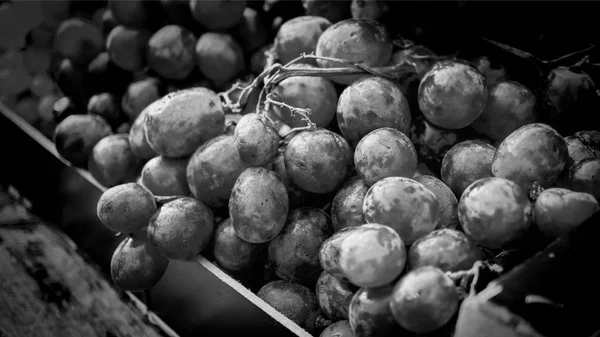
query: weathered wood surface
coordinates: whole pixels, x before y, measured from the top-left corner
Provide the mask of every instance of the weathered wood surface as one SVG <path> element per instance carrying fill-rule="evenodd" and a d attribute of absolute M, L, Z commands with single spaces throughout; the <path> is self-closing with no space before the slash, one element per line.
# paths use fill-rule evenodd
<path fill-rule="evenodd" d="M 32 215 L 24 205 L 8 193 L 6 188 L 0 187 L 0 337 L 58 336 L 63 337 L 116 337 L 127 336 L 162 337 L 167 335 L 174 336 L 172 331 L 165 332 L 151 323 L 152 317 L 144 314 L 131 298 L 117 291 L 105 277 L 77 251 L 76 247 L 57 230 Z"/>

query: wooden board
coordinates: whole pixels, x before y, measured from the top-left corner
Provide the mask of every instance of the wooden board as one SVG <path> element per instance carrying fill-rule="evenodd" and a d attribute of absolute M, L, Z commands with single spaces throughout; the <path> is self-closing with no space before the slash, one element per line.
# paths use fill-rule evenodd
<path fill-rule="evenodd" d="M 59 231 L 32 215 L 30 211 L 7 193 L 5 186 L 0 187 L 0 336 L 15 337 L 39 336 L 88 337 L 126 336 L 137 337 L 178 337 L 174 332 L 154 316 L 151 323 L 146 315 L 129 297 L 125 297 L 99 272 L 98 268 L 83 257 L 72 243 Z"/>

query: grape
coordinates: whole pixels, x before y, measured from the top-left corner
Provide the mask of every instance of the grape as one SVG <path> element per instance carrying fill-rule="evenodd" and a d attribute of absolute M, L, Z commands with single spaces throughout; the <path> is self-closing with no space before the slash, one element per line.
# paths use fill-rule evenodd
<path fill-rule="evenodd" d="M 169 259 L 185 261 L 190 260 L 197 256 L 208 245 L 214 230 L 214 215 L 210 208 L 201 202 L 193 198 L 187 197 L 183 197 L 164 204 L 153 216 L 148 227 L 148 240 L 161 254 Z"/>
<path fill-rule="evenodd" d="M 160 99 L 159 103 L 147 112 L 145 126 L 147 140 L 152 149 L 163 156 L 177 158 L 190 155 L 201 145 L 210 139 L 222 133 L 224 126 L 224 116 L 220 101 L 215 93 L 209 89 L 197 87 L 179 91 L 169 94 Z"/>
<path fill-rule="evenodd" d="M 193 33 L 183 27 L 175 25 L 168 25 L 155 32 L 148 42 L 148 49 L 147 53 L 148 67 L 154 70 L 162 77 L 174 80 L 180 80 L 189 76 L 195 67 L 194 50 L 197 40 Z"/>
<path fill-rule="evenodd" d="M 232 28 L 238 24 L 243 18 L 243 14 L 246 7 L 247 1 L 243 0 L 230 1 L 226 0 L 190 0 L 190 9 L 195 20 L 196 20 L 208 29 L 216 31 Z"/>
<path fill-rule="evenodd" d="M 534 123 L 523 126 L 511 133 L 498 147 L 493 159 L 491 169 L 494 176 L 507 179 L 516 183 L 527 193 L 537 184 L 544 188 L 551 186 L 556 180 L 566 165 L 568 157 L 568 151 L 565 139 L 555 130 L 547 125 L 539 123 Z"/>
<path fill-rule="evenodd" d="M 324 193 L 333 192 L 342 184 L 348 173 L 352 160 L 352 153 L 350 147 L 344 138 L 333 132 L 323 129 L 304 131 L 292 138 L 285 151 L 284 158 L 287 171 L 293 183 L 304 190 L 315 193 Z"/>
<path fill-rule="evenodd" d="M 240 46 L 228 33 L 207 32 L 200 36 L 195 47 L 196 61 L 201 72 L 209 79 L 219 84 L 230 81 L 242 72 L 245 68 L 245 64 L 243 52 Z M 239 1 L 234 1 L 231 3 L 236 3 Z"/>
<path fill-rule="evenodd" d="M 56 146 L 56 149 L 59 154 L 73 165 L 81 167 L 86 165 L 94 147 L 100 140 L 112 133 L 110 126 L 103 118 L 93 115 L 71 115 L 58 124 L 56 128 L 53 140 Z"/>
<path fill-rule="evenodd" d="M 379 128 L 369 133 L 362 138 L 355 149 L 354 158 L 355 166 L 359 174 L 367 186 L 370 186 L 382 179 L 387 177 L 394 176 L 412 178 L 416 170 L 418 160 L 416 150 L 408 137 L 403 133 L 397 130 L 390 128 Z"/>
<path fill-rule="evenodd" d="M 94 147 L 88 161 L 88 168 L 93 177 L 102 185 L 110 187 L 129 182 L 135 182 L 141 165 L 139 159 L 132 153 L 127 134 L 115 134 L 107 136 L 99 141 Z"/>
<path fill-rule="evenodd" d="M 454 193 L 458 199 L 467 187 L 477 180 L 492 176 L 491 167 L 496 150 L 493 146 L 477 141 L 467 140 L 454 145 L 446 154 L 443 159 L 441 169 L 441 176 L 442 180 Z"/>
<path fill-rule="evenodd" d="M 411 179 L 402 177 L 387 177 L 374 184 L 368 191 L 364 199 L 363 208 L 365 222 L 386 225 L 396 230 L 405 244 L 409 245 L 421 237 L 432 232 L 440 220 L 439 205 L 435 195 L 422 184 Z"/>
<path fill-rule="evenodd" d="M 116 232 L 129 233 L 133 233 L 147 227 L 151 218 L 157 209 L 154 197 L 147 189 L 136 183 L 127 183 L 109 188 L 101 195 L 97 205 L 97 215 L 101 222 L 108 228 Z"/>
<path fill-rule="evenodd" d="M 152 288 L 158 283 L 166 271 L 169 261 L 157 252 L 158 251 L 148 244 L 145 240 L 134 237 L 128 237 L 120 243 L 113 254 L 111 261 L 111 276 L 114 283 L 121 289 L 127 291 L 140 291 Z"/>
<path fill-rule="evenodd" d="M 434 331 L 444 326 L 453 316 L 457 310 L 459 305 L 459 294 L 451 279 L 443 273 L 440 269 L 430 266 L 426 266 L 412 270 L 401 279 L 395 286 L 390 305 L 395 321 L 404 328 L 410 331 L 418 333 L 425 333 Z"/>
<path fill-rule="evenodd" d="M 112 62 L 113 62 L 122 69 L 133 72 L 141 70 L 146 66 L 147 58 L 147 44 L 151 37 L 151 33 L 143 29 L 134 29 L 119 25 L 112 29 L 106 40 L 106 48 Z"/>
<path fill-rule="evenodd" d="M 253 243 L 263 243 L 271 240 L 280 233 L 284 226 L 288 215 L 288 199 L 287 192 L 283 184 L 274 172 L 261 167 L 252 167 L 244 170 L 237 179 L 231 191 L 228 207 L 235 231 L 241 239 Z"/>
<path fill-rule="evenodd" d="M 175 196 L 173 195 L 187 196 L 191 193 L 188 186 L 186 175 L 188 159 L 175 159 L 158 156 L 148 161 L 144 166 L 141 172 L 141 184 L 157 196 Z"/>
<path fill-rule="evenodd" d="M 472 184 L 465 190 L 460 199 L 458 209 L 459 220 L 463 230 L 479 244 L 489 249 L 498 249 L 510 247 L 523 238 L 529 229 L 533 219 L 533 208 L 525 192 L 516 183 L 503 178 L 491 177 L 478 180 Z"/>

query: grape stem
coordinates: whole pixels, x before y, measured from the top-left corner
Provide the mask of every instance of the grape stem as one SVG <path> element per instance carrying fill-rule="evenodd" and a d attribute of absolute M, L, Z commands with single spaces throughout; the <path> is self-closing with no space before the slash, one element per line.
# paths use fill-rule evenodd
<path fill-rule="evenodd" d="M 567 60 L 572 60 L 588 53 L 594 49 L 595 45 L 592 44 L 581 50 L 566 54 L 551 60 L 547 60 L 541 59 L 530 53 L 508 45 L 483 37 L 481 37 L 482 40 L 487 42 L 518 57 L 527 61 L 534 65 L 538 71 L 540 76 L 542 76 L 548 71 L 558 66 L 559 64 L 567 62 Z"/>
<path fill-rule="evenodd" d="M 313 54 L 303 54 L 284 65 L 277 63 L 270 64 L 275 57 L 273 52 L 267 51 L 270 55 L 267 60 L 267 64 L 264 71 L 259 75 L 248 85 L 243 88 L 238 98 L 237 102 L 225 103 L 230 104 L 229 108 L 234 112 L 239 111 L 246 105 L 250 94 L 253 90 L 262 86 L 257 105 L 257 113 L 262 114 L 264 110 L 260 107 L 266 102 L 266 97 L 272 90 L 274 86 L 289 77 L 300 76 L 328 77 L 337 76 L 370 74 L 392 80 L 398 80 L 402 78 L 408 77 L 416 73 L 416 64 L 410 60 L 406 60 L 396 65 L 381 67 L 369 67 L 360 63 L 356 63 L 340 59 L 327 57 L 317 56 Z M 322 68 L 293 67 L 293 65 L 307 59 L 324 60 L 338 63 L 345 66 L 346 67 Z"/>
<path fill-rule="evenodd" d="M 501 267 L 497 265 L 491 265 L 484 261 L 479 260 L 474 263 L 472 267 L 468 270 L 464 270 L 453 272 L 446 272 L 447 276 L 454 281 L 460 281 L 460 283 L 466 285 L 470 283 L 469 288 L 469 296 L 474 296 L 476 293 L 476 287 L 479 280 L 481 269 L 486 267 L 497 272 L 501 272 Z M 469 283 L 468 280 L 471 276 L 472 279 Z"/>
<path fill-rule="evenodd" d="M 310 120 L 309 115 L 313 112 L 308 108 L 300 108 L 294 107 L 286 103 L 277 101 L 272 98 L 277 96 L 275 94 L 270 92 L 265 99 L 265 104 L 270 104 L 275 105 L 281 108 L 286 108 L 290 111 L 290 115 L 293 116 L 297 114 L 301 115 L 303 120 L 307 123 L 307 127 L 304 129 L 317 129 L 316 124 Z M 285 135 L 289 134 L 293 131 L 299 131 L 294 128 Z"/>

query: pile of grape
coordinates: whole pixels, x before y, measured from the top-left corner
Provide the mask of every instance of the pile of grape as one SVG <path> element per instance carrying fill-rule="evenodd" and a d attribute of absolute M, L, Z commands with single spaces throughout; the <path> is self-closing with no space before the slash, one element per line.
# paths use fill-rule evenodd
<path fill-rule="evenodd" d="M 125 290 L 137 291 L 152 288 L 162 277 L 170 260 L 191 260 L 201 254 L 255 292 L 260 298 L 316 337 L 418 335 L 451 336 L 461 300 L 600 211 L 600 125 L 591 122 L 600 109 L 598 93 L 591 75 L 598 66 L 593 59 L 594 46 L 551 60 L 541 60 L 528 53 L 493 40 L 481 39 L 480 44 L 514 60 L 505 64 L 491 53 L 460 50 L 442 55 L 428 37 L 394 24 L 398 2 L 371 0 L 336 1 L 322 0 L 285 1 L 109 0 L 94 7 L 59 1 L 33 21 L 21 22 L 22 34 L 2 37 L 2 97 L 30 122 L 50 124 L 57 152 L 74 166 L 86 168 L 107 189 L 98 202 L 97 215 L 105 226 L 125 237 L 113 256 L 111 267 L 114 284 Z M 533 78 L 517 82 L 524 66 L 514 67 L 515 58 L 529 65 Z M 18 13 L 23 2 L 2 3 L 0 14 Z"/>

